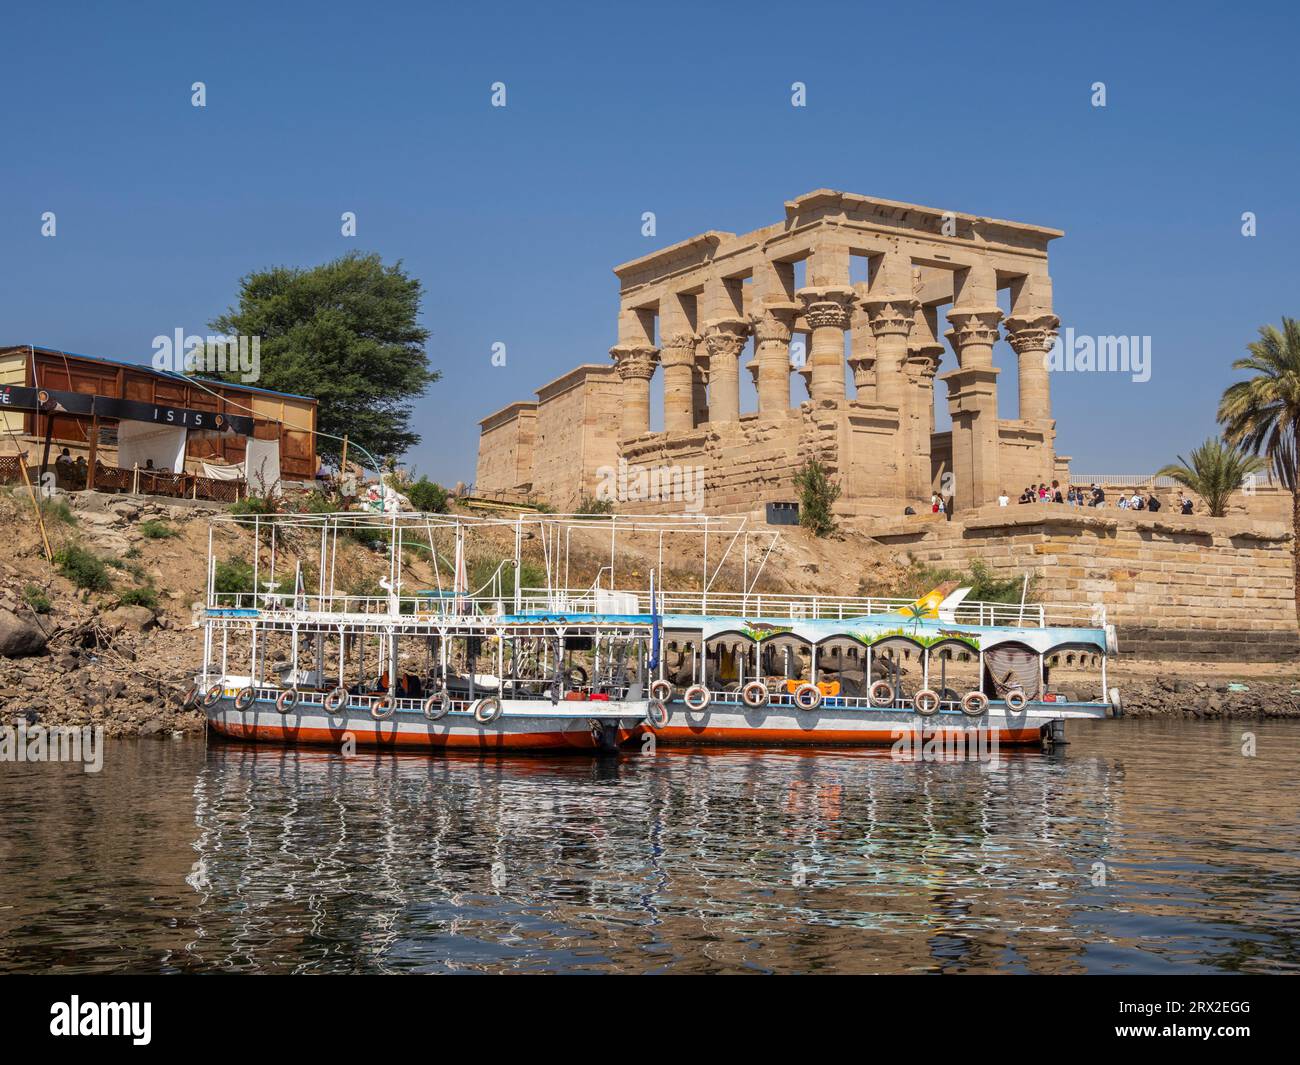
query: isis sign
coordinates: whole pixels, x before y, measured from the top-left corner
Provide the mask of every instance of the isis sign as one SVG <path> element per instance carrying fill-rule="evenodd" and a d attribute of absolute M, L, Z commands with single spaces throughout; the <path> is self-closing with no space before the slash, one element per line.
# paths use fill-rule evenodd
<path fill-rule="evenodd" d="M 0 386 L 0 409 L 9 408 L 143 422 L 198 431 L 233 432 L 247 437 L 253 434 L 253 418 L 182 407 L 72 392 L 13 385 Z"/>

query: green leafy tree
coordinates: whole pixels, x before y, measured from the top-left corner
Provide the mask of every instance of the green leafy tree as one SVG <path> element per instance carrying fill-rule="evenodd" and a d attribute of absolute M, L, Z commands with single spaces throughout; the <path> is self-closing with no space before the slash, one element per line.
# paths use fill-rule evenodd
<path fill-rule="evenodd" d="M 1218 438 L 1210 438 L 1192 451 L 1190 461 L 1178 455 L 1178 463 L 1167 465 L 1157 472 L 1157 476 L 1169 477 L 1196 493 L 1204 500 L 1212 516 L 1224 517 L 1231 494 L 1239 489 L 1247 476 L 1263 468 L 1265 464 L 1262 459 L 1249 455 Z"/>
<path fill-rule="evenodd" d="M 832 510 L 833 505 L 840 495 L 841 487 L 830 480 L 826 467 L 818 459 L 809 459 L 796 473 L 794 479 L 800 498 L 800 524 L 818 537 L 824 537 L 834 532 L 837 527 Z"/>
<path fill-rule="evenodd" d="M 1217 414 L 1227 440 L 1248 452 L 1264 457 L 1277 480 L 1292 494 L 1293 531 L 1300 537 L 1300 480 L 1297 473 L 1297 439 L 1300 435 L 1300 321 L 1283 316 L 1281 331 L 1270 324 L 1259 328 L 1259 339 L 1247 345 L 1248 356 L 1233 362 L 1233 369 L 1251 372 L 1253 376 L 1228 386 L 1221 399 Z M 1300 538 L 1292 538 L 1297 615 L 1300 615 Z"/>
<path fill-rule="evenodd" d="M 224 335 L 260 337 L 260 387 L 311 396 L 319 400 L 318 429 L 330 435 L 317 438 L 320 454 L 338 459 L 344 434 L 373 456 L 405 452 L 421 439 L 410 427 L 411 404 L 441 375 L 429 369 L 425 349 L 430 333 L 417 322 L 423 292 L 420 281 L 405 274 L 400 263 L 385 265 L 377 254 L 350 253 L 326 264 L 308 269 L 277 267 L 251 273 L 241 279 L 238 305 L 212 321 L 209 327 Z M 240 375 L 232 371 L 224 377 L 237 384 Z"/>
<path fill-rule="evenodd" d="M 448 492 L 444 487 L 422 476 L 405 488 L 405 493 L 412 506 L 418 511 L 424 513 L 447 513 Z"/>

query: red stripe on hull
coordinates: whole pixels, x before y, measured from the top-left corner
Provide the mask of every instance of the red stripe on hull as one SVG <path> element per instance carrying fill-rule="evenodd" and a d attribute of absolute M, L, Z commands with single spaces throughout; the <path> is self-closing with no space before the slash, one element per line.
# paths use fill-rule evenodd
<path fill-rule="evenodd" d="M 278 725 L 247 725 L 227 723 L 212 720 L 211 727 L 220 734 L 235 739 L 308 745 L 341 746 L 350 733 L 358 746 L 393 749 L 418 750 L 454 749 L 491 751 L 498 750 L 595 750 L 597 745 L 587 728 L 549 733 L 526 733 L 514 734 L 498 732 L 473 734 L 379 731 L 343 727 L 332 728 L 289 727 Z M 619 743 L 623 742 L 635 735 L 635 731 L 619 730 Z"/>
<path fill-rule="evenodd" d="M 892 730 L 823 730 L 687 727 L 671 726 L 654 731 L 657 741 L 667 744 L 692 744 L 697 743 L 745 745 L 807 745 L 892 746 L 903 738 L 916 742 L 917 737 L 929 740 L 937 736 L 956 742 L 973 743 L 978 734 L 972 730 L 950 729 L 907 729 L 901 737 Z M 1040 745 L 1042 737 L 1038 726 L 1033 728 L 989 730 L 984 734 L 987 741 L 996 735 L 999 745 Z"/>

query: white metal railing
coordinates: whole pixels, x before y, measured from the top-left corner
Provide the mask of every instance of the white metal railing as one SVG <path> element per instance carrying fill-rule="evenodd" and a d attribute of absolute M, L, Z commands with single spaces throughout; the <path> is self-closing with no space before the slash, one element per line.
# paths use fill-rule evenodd
<path fill-rule="evenodd" d="M 444 617 L 507 615 L 515 612 L 515 598 L 510 595 L 409 596 L 298 595 L 287 593 L 214 593 L 208 609 L 254 611 L 263 614 L 292 613 L 298 615 Z M 721 592 L 671 591 L 657 593 L 659 613 L 670 615 L 769 618 L 795 620 L 840 620 L 858 617 L 906 612 L 916 601 L 904 598 L 863 597 Z M 1056 626 L 1101 628 L 1106 621 L 1104 605 L 1072 607 L 1031 603 L 997 603 L 966 600 L 952 613 L 951 622 L 958 625 L 1033 627 Z M 518 610 L 525 614 L 650 614 L 651 606 L 648 590 L 598 590 L 522 588 Z M 610 609 L 610 599 L 623 599 L 628 609 Z"/>

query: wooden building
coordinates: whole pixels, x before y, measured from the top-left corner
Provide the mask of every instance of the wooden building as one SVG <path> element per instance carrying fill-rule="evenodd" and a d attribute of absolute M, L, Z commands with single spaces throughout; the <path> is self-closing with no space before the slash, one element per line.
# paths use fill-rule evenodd
<path fill-rule="evenodd" d="M 66 448 L 71 456 L 112 467 L 117 461 L 121 423 L 154 423 L 161 430 L 183 428 L 183 468 L 171 472 L 194 475 L 220 474 L 244 462 L 249 440 L 277 443 L 279 479 L 285 483 L 313 484 L 319 467 L 316 447 L 317 401 L 309 397 L 279 393 L 249 386 L 164 373 L 143 365 L 30 345 L 0 346 L 0 455 L 24 451 L 29 466 L 41 465 L 47 441 L 56 455 Z"/>

